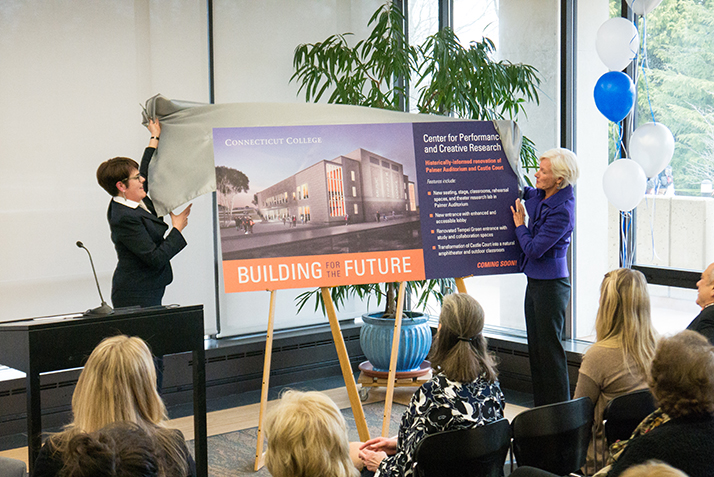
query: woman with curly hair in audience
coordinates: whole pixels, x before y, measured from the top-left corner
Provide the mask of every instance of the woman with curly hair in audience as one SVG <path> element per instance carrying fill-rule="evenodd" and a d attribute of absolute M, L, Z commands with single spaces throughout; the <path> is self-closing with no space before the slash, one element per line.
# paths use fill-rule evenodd
<path fill-rule="evenodd" d="M 505 402 L 498 380 L 494 359 L 487 349 L 487 341 L 483 335 L 484 313 L 479 303 L 469 295 L 459 293 L 446 296 L 441 310 L 439 327 L 430 355 L 434 376 L 415 392 L 404 415 L 396 438 L 377 437 L 359 445 L 359 459 L 355 459 L 357 467 L 364 467 L 380 476 L 415 476 L 415 450 L 418 443 L 428 435 L 447 430 L 471 428 L 484 425 L 502 418 Z"/>
<path fill-rule="evenodd" d="M 594 434 L 589 446 L 587 460 L 587 474 L 591 475 L 605 465 L 604 459 L 597 459 L 596 452 L 601 455 L 606 446 L 603 436 L 603 412 L 608 403 L 617 396 L 647 387 L 647 376 L 656 346 L 656 336 L 650 318 L 650 300 L 644 275 L 639 271 L 623 268 L 606 273 L 601 285 L 599 306 L 596 318 L 596 341 L 586 352 L 582 360 L 574 398 L 588 396 L 594 404 Z"/>
<path fill-rule="evenodd" d="M 691 477 L 708 477 L 714 475 L 714 459 L 711 454 L 714 447 L 714 348 L 705 337 L 694 331 L 685 330 L 674 337 L 660 339 L 651 369 L 650 390 L 664 412 L 669 416 L 670 420 L 644 434 L 632 439 L 611 468 L 608 477 L 616 477 L 632 466 L 656 459 L 683 471 Z"/>
<path fill-rule="evenodd" d="M 72 438 L 83 433 L 91 433 L 117 422 L 129 422 L 138 425 L 155 441 L 161 476 L 172 477 L 196 476 L 195 464 L 186 446 L 184 438 L 180 430 L 166 428 L 167 413 L 163 402 L 156 389 L 156 373 L 151 353 L 145 342 L 139 338 L 121 335 L 104 339 L 91 353 L 77 383 L 72 399 L 73 420 L 62 432 L 52 435 L 41 448 L 33 470 L 33 477 L 54 477 L 59 475 Z"/>
<path fill-rule="evenodd" d="M 345 420 L 336 404 L 327 396 L 318 392 L 302 392 L 289 390 L 283 394 L 278 402 L 267 414 L 265 427 L 268 444 L 265 456 L 265 464 L 273 477 L 358 477 L 359 473 L 354 466 L 350 457 L 350 448 Z"/>

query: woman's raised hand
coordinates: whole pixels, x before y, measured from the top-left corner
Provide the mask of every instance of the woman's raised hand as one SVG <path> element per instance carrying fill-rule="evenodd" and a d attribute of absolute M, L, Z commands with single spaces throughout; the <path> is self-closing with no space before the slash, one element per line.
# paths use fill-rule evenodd
<path fill-rule="evenodd" d="M 160 136 L 161 132 L 161 126 L 158 118 L 154 118 L 156 119 L 150 119 L 147 128 L 151 134 L 151 136 L 157 138 Z"/>
<path fill-rule="evenodd" d="M 188 222 L 188 217 L 191 210 L 192 204 L 189 204 L 183 211 L 178 214 L 174 214 L 173 212 L 170 212 L 170 215 L 173 227 L 181 232 L 186 226 Z"/>
<path fill-rule="evenodd" d="M 513 219 L 516 227 L 518 227 L 525 224 L 525 209 L 520 199 L 516 199 L 515 204 L 515 208 L 511 205 L 511 210 L 513 215 Z"/>

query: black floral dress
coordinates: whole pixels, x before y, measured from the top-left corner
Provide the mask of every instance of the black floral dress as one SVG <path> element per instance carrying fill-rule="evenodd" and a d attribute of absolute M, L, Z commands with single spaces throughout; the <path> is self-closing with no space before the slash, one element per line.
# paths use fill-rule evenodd
<path fill-rule="evenodd" d="M 448 380 L 444 374 L 436 374 L 433 378 L 420 387 L 413 396 L 407 409 L 403 415 L 399 430 L 396 454 L 386 457 L 380 464 L 374 477 L 400 476 L 407 477 L 415 475 L 414 460 L 416 446 L 425 436 L 442 431 L 477 427 L 502 418 L 505 404 L 505 400 L 498 381 L 492 383 L 481 377 L 472 382 L 464 383 Z"/>

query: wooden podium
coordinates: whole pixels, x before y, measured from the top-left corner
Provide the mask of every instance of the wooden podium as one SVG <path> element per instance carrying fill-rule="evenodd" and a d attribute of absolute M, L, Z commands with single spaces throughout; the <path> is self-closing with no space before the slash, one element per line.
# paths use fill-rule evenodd
<path fill-rule="evenodd" d="M 0 323 L 0 363 L 26 373 L 27 398 L 28 454 L 30 474 L 41 445 L 41 420 L 40 373 L 81 367 L 98 343 L 106 337 L 122 334 L 140 337 L 148 343 L 153 353 L 158 356 L 186 352 L 193 352 L 193 391 L 196 469 L 198 477 L 207 477 L 206 383 L 203 315 L 203 305 L 179 307 L 163 307 L 120 309 L 110 315 L 100 316 L 84 316 L 80 313 L 69 315 L 29 319 Z"/>

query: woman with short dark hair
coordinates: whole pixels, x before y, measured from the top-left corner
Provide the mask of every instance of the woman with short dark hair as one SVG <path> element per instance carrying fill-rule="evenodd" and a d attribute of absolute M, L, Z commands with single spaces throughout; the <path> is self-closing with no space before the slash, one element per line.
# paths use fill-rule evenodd
<path fill-rule="evenodd" d="M 173 229 L 166 235 L 169 226 L 157 214 L 152 202 L 147 195 L 149 188 L 148 176 L 149 164 L 158 146 L 161 129 L 158 119 L 151 119 L 147 126 L 151 134 L 149 145 L 145 150 L 140 167 L 132 158 L 116 157 L 103 162 L 97 170 L 97 181 L 112 197 L 107 213 L 112 239 L 117 253 L 118 263 L 112 279 L 112 303 L 115 308 L 138 306 L 145 307 L 161 305 L 165 288 L 173 279 L 170 260 L 187 245 L 181 232 L 187 224 L 191 205 L 177 215 L 170 213 Z"/>
<path fill-rule="evenodd" d="M 478 427 L 502 418 L 505 402 L 498 380 L 494 359 L 487 348 L 487 341 L 483 335 L 484 313 L 479 303 L 469 295 L 460 293 L 446 296 L 443 302 L 439 326 L 430 355 L 434 376 L 417 390 L 402 418 L 397 438 L 379 437 L 360 444 L 358 458 L 354 460 L 358 468 L 364 467 L 380 476 L 413 476 L 416 464 L 414 460 L 417 444 L 428 435 L 443 431 Z"/>

